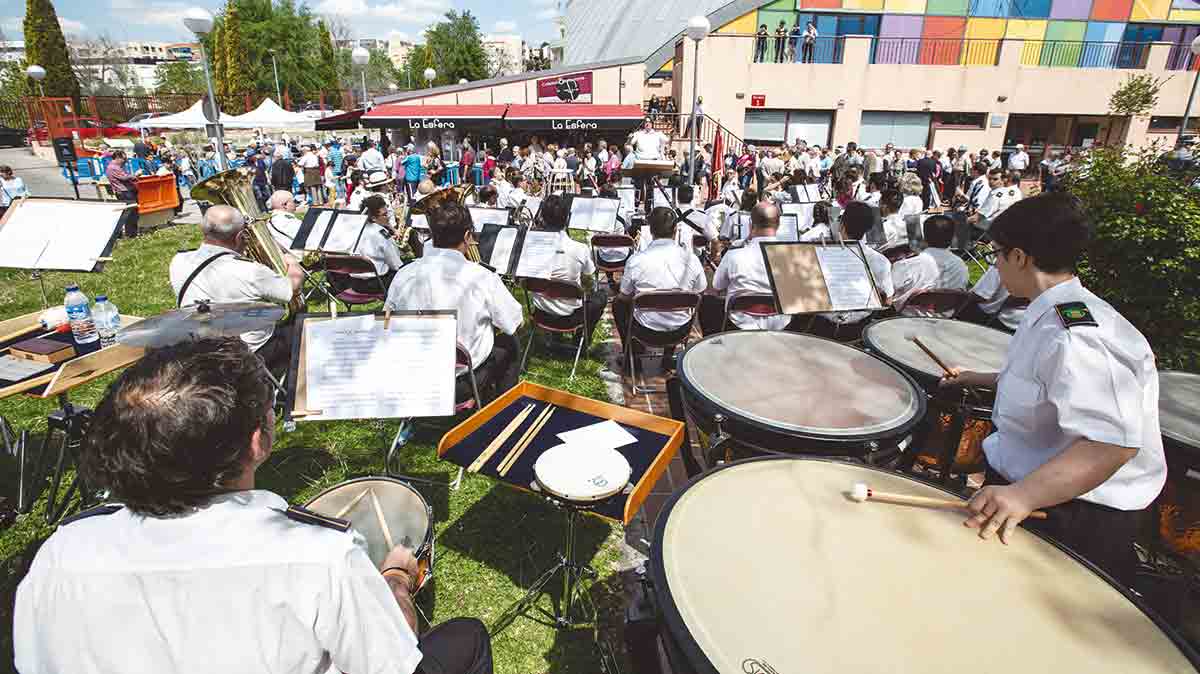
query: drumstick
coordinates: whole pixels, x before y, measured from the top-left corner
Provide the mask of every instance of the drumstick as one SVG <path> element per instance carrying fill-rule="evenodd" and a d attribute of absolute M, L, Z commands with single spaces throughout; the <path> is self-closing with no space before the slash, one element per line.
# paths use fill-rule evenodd
<path fill-rule="evenodd" d="M 506 459 L 507 463 L 502 465 L 499 476 L 503 477 L 507 474 L 526 449 L 541 430 L 555 409 L 551 404 L 530 429 L 519 444 L 510 452 L 510 456 Z"/>
<path fill-rule="evenodd" d="M 379 500 L 373 489 L 368 489 L 372 500 L 374 509 L 380 526 L 382 530 L 386 544 L 389 550 L 394 547 L 393 539 Z"/>
<path fill-rule="evenodd" d="M 528 404 L 503 430 L 468 467 L 468 472 L 478 472 L 482 467 L 508 439 L 512 434 L 524 421 L 528 417 L 535 404 Z"/>
<path fill-rule="evenodd" d="M 931 350 L 921 341 L 919 337 L 914 334 L 908 334 L 907 338 L 914 343 L 931 359 L 944 371 L 946 375 L 955 376 L 952 370 Z"/>
<path fill-rule="evenodd" d="M 864 483 L 855 483 L 850 493 L 850 498 L 856 502 L 861 502 L 869 500 L 901 505 L 907 505 L 939 509 L 958 510 L 966 509 L 967 502 L 956 499 L 915 496 L 874 491 Z M 1047 515 L 1044 511 L 1037 510 L 1030 513 L 1029 517 L 1035 519 L 1046 519 Z"/>
<path fill-rule="evenodd" d="M 334 516 L 336 518 L 340 518 L 355 507 L 367 494 L 371 489 L 368 488 L 363 490 L 363 491 L 345 506 L 338 511 Z"/>

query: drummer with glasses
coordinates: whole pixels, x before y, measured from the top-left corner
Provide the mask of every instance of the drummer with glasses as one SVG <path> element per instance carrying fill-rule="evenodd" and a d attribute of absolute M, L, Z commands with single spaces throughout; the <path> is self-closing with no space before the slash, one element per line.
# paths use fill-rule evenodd
<path fill-rule="evenodd" d="M 997 431 L 983 442 L 989 467 L 985 484 L 967 504 L 973 515 L 964 523 L 986 539 L 996 534 L 1006 543 L 1032 510 L 1045 509 L 1049 518 L 1026 525 L 1061 541 L 1126 585 L 1132 582 L 1137 562 L 1132 542 L 1146 511 L 1164 486 L 1166 469 L 1158 417 L 1158 379 L 1153 352 L 1143 335 L 1113 308 L 1082 286 L 1073 272 L 1087 241 L 1090 222 L 1077 199 L 1065 193 L 1049 193 L 1014 203 L 995 221 L 990 230 L 995 264 L 1004 286 L 1014 295 L 1031 299 L 1010 345 L 1005 365 L 999 373 L 960 371 L 943 379 L 943 385 L 997 387 L 993 418 Z"/>
<path fill-rule="evenodd" d="M 68 518 L 40 549 L 17 591 L 14 624 L 15 666 L 20 672 L 121 672 L 131 674 L 249 671 L 284 674 L 315 674 L 329 671 L 486 674 L 492 671 L 490 640 L 481 621 L 455 618 L 419 636 L 412 596 L 419 569 L 412 553 L 401 545 L 394 547 L 378 569 L 369 560 L 362 537 L 344 521 L 292 506 L 271 491 L 256 489 L 255 473 L 271 456 L 275 425 L 271 387 L 259 358 L 239 339 L 194 341 L 151 352 L 121 375 L 97 406 L 80 462 L 80 474 L 95 488 L 108 490 L 114 501 Z"/>

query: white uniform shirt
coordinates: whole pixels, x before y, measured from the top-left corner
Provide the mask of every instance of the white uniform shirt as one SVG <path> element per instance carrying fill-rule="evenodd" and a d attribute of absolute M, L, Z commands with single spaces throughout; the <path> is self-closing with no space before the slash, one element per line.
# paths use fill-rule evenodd
<path fill-rule="evenodd" d="M 729 250 L 722 259 L 713 278 L 713 286 L 716 290 L 725 292 L 727 303 L 734 298 L 746 294 L 773 294 L 761 249 L 761 243 L 778 240 L 773 236 L 757 236 L 750 239 L 743 247 Z M 752 316 L 741 312 L 732 312 L 729 319 L 741 329 L 754 329 L 781 330 L 791 322 L 791 315 L 784 314 L 761 317 Z"/>
<path fill-rule="evenodd" d="M 384 276 L 394 270 L 401 268 L 404 264 L 398 247 L 380 225 L 371 222 L 367 223 L 353 253 L 368 258 L 374 265 L 378 276 Z M 370 274 L 354 274 L 353 277 L 368 279 L 375 278 Z"/>
<path fill-rule="evenodd" d="M 898 261 L 892 268 L 895 296 L 895 302 L 901 305 L 914 294 L 931 289 L 966 289 L 969 277 L 969 273 L 964 262 L 948 249 L 929 247 L 917 256 Z"/>
<path fill-rule="evenodd" d="M 290 520 L 284 513 L 289 504 L 271 492 L 256 490 L 223 494 L 206 507 L 186 516 L 165 518 L 140 517 L 125 509 L 64 524 L 42 546 L 17 592 L 14 627 L 15 667 L 25 674 L 120 672 L 127 674 L 162 674 L 254 671 L 265 674 L 313 674 L 329 672 L 413 672 L 422 658 L 416 639 L 385 581 L 367 556 L 361 535 Z"/>
<path fill-rule="evenodd" d="M 292 244 L 303 222 L 291 212 L 281 210 L 277 210 L 272 213 L 268 226 L 272 237 L 283 250 L 292 250 Z"/>
<path fill-rule="evenodd" d="M 1016 186 L 1005 186 L 990 190 L 979 209 L 979 214 L 988 222 L 980 224 L 987 224 L 994 220 L 1010 206 L 1023 198 L 1021 191 Z"/>
<path fill-rule="evenodd" d="M 565 230 L 560 233 L 560 243 L 555 255 L 550 272 L 550 279 L 569 283 L 578 287 L 582 287 L 581 277 L 595 275 L 595 265 L 588 245 L 571 239 Z M 577 299 L 550 299 L 534 294 L 531 302 L 539 309 L 557 316 L 569 316 L 582 306 L 582 301 Z"/>
<path fill-rule="evenodd" d="M 1142 334 L 1112 307 L 1083 287 L 1077 278 L 1053 286 L 1032 301 L 1012 339 L 999 379 L 993 418 L 997 431 L 983 441 L 988 463 L 1009 481 L 1019 481 L 1080 439 L 1137 449 L 1137 454 L 1101 485 L 1079 497 L 1083 500 L 1127 511 L 1145 508 L 1158 496 L 1165 482 L 1166 468 L 1159 424 L 1158 379 L 1153 352 Z M 1065 328 L 1055 307 L 1067 302 L 1084 302 L 1098 325 Z"/>
<path fill-rule="evenodd" d="M 403 267 L 396 275 L 389 289 L 386 306 L 394 310 L 457 310 L 457 340 L 470 351 L 473 367 L 479 367 L 492 351 L 494 340 L 493 327 L 509 335 L 514 334 L 523 321 L 522 307 L 504 285 L 499 276 L 481 265 L 468 261 L 459 250 L 426 246 L 423 257 Z"/>
<path fill-rule="evenodd" d="M 646 131 L 642 130 L 635 133 L 632 139 L 635 159 L 640 160 L 660 160 L 664 157 L 662 149 L 666 139 L 660 132 L 654 130 Z"/>
<path fill-rule="evenodd" d="M 233 255 L 226 255 L 205 267 L 193 280 L 181 302 L 181 306 L 187 306 L 201 300 L 210 300 L 214 302 L 236 302 L 243 301 L 266 302 L 285 305 L 291 300 L 293 293 L 289 279 L 256 262 Z M 177 299 L 184 282 L 202 262 L 219 253 L 230 252 L 228 248 L 203 243 L 197 250 L 177 253 L 170 262 L 169 273 L 170 281 Z M 274 330 L 273 326 L 264 330 L 242 333 L 241 338 L 252 349 L 257 350 L 269 340 Z"/>
<path fill-rule="evenodd" d="M 672 239 L 656 239 L 644 250 L 633 255 L 628 261 L 620 283 L 621 294 L 632 296 L 640 292 L 670 290 L 701 293 L 708 287 L 702 265 L 696 255 L 689 249 L 682 248 Z M 688 311 L 647 313 L 635 310 L 636 320 L 644 326 L 653 330 L 664 331 L 675 329 L 687 323 L 691 316 Z"/>
<path fill-rule="evenodd" d="M 978 305 L 980 310 L 987 314 L 995 316 L 999 312 L 999 320 L 1007 329 L 1015 331 L 1026 311 L 1026 307 L 1016 307 L 1002 308 L 1010 295 L 1002 283 L 997 267 L 993 266 L 988 269 L 971 290 L 972 294 L 979 296 L 982 300 Z"/>
<path fill-rule="evenodd" d="M 1009 156 L 1008 167 L 1011 170 L 1024 171 L 1029 165 L 1030 157 L 1025 151 L 1019 151 Z"/>
<path fill-rule="evenodd" d="M 886 239 L 879 249 L 884 250 L 897 246 L 908 244 L 908 229 L 904 216 L 898 213 L 893 213 L 882 219 L 882 228 Z"/>
<path fill-rule="evenodd" d="M 898 212 L 899 216 L 918 215 L 924 211 L 924 206 L 920 196 L 916 195 L 908 195 L 903 198 L 902 204 Z"/>
<path fill-rule="evenodd" d="M 969 206 L 977 210 L 981 208 L 984 202 L 991 193 L 988 184 L 986 176 L 979 176 L 972 181 L 967 191 Z"/>
<path fill-rule="evenodd" d="M 385 171 L 385 164 L 384 157 L 377 148 L 372 147 L 366 151 L 362 152 L 358 159 L 357 164 L 358 169 L 369 174 L 370 172 L 379 171 Z"/>

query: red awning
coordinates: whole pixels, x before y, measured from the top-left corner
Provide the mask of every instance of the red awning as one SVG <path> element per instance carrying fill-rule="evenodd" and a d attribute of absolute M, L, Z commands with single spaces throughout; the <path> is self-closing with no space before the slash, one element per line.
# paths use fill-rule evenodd
<path fill-rule="evenodd" d="M 509 104 L 505 120 L 507 126 L 517 129 L 568 132 L 606 130 L 622 130 L 631 129 L 641 122 L 644 116 L 642 108 L 637 105 L 602 105 L 571 103 L 552 104 Z"/>
<path fill-rule="evenodd" d="M 360 119 L 364 113 L 364 109 L 357 109 L 351 111 L 329 116 L 316 120 L 315 125 L 316 130 L 347 130 L 359 128 Z"/>
<path fill-rule="evenodd" d="M 453 129 L 461 124 L 468 125 L 475 123 L 498 123 L 503 117 L 508 106 L 504 105 L 410 105 L 396 103 L 378 105 L 362 117 L 362 124 L 369 127 L 392 128 L 407 126 L 411 129 L 436 129 L 440 128 Z"/>

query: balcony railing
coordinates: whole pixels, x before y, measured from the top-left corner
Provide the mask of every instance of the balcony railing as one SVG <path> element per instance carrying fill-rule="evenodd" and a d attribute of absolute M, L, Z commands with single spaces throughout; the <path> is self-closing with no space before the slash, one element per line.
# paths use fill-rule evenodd
<path fill-rule="evenodd" d="M 1029 40 L 1024 42 L 1021 57 L 1022 65 L 1057 67 L 1104 68 L 1111 69 L 1140 69 L 1145 67 L 1150 47 L 1149 43 L 1078 41 L 1045 41 Z"/>
<path fill-rule="evenodd" d="M 978 65 L 993 66 L 998 64 L 1002 40 L 931 38 L 897 38 L 881 37 L 873 40 L 872 63 L 883 64 L 964 65 Z M 1149 43 L 1025 40 L 1022 47 L 1021 64 L 1029 66 L 1144 69 L 1149 51 Z"/>
<path fill-rule="evenodd" d="M 1186 44 L 1175 44 L 1168 55 L 1167 70 L 1193 70 L 1197 69 L 1197 60 L 1190 50 L 1190 45 Z"/>
<path fill-rule="evenodd" d="M 806 47 L 802 39 L 792 40 L 792 38 L 760 37 L 754 36 L 752 41 L 753 47 L 753 62 L 758 63 L 802 63 L 839 64 L 843 62 L 843 57 L 845 36 L 817 37 L 812 45 Z"/>
<path fill-rule="evenodd" d="M 870 62 L 881 64 L 963 65 L 976 65 L 995 66 L 998 62 L 1001 40 L 991 39 L 924 38 L 881 37 L 874 40 Z"/>

